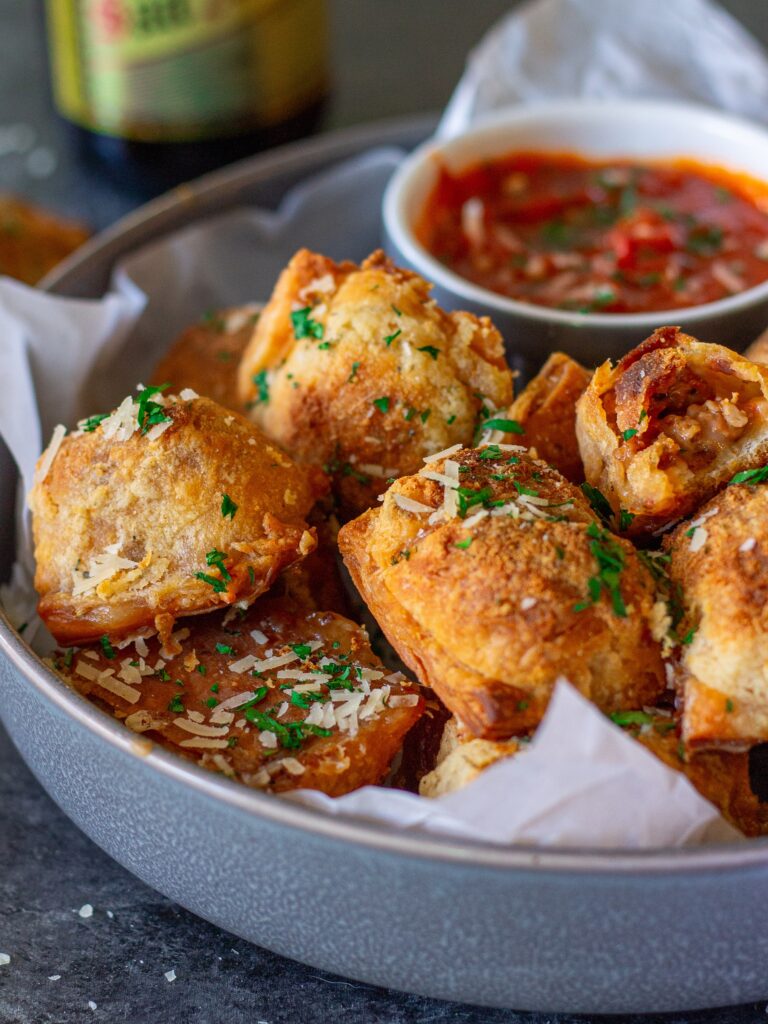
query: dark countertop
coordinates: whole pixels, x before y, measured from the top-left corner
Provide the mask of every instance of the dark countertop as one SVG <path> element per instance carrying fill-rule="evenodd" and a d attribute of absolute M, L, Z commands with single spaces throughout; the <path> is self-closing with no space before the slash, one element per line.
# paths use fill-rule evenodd
<path fill-rule="evenodd" d="M 347 981 L 292 962 L 241 941 L 194 916 L 148 888 L 110 859 L 66 819 L 36 782 L 0 728 L 0 954 L 9 954 L 10 962 L 0 966 L 0 1024 L 68 1024 L 89 1019 L 137 1024 L 182 1020 L 187 1024 L 295 1024 L 299 1022 L 381 1022 L 387 1024 L 504 1022 L 508 1024 L 577 1024 L 586 1018 L 485 1010 L 413 997 Z M 333 0 L 336 89 L 326 122 L 333 127 L 384 116 L 440 108 L 458 76 L 466 50 L 509 4 L 504 0 L 484 0 L 480 5 L 454 0 Z M 102 227 L 135 206 L 139 198 L 112 185 L 99 171 L 77 162 L 64 127 L 51 112 L 45 82 L 42 19 L 38 0 L 0 0 L 0 190 L 19 192 Z M 766 1020 L 766 1005 L 756 1005 L 653 1019 L 674 1024 L 745 1024 Z M 768 41 L 768 4 L 763 0 L 731 0 L 726 5 L 763 39 Z M 440 35 L 440 62 L 421 59 L 422 49 L 430 49 L 438 16 L 452 28 Z M 84 918 L 79 912 L 88 903 L 93 914 Z M 621 1018 L 624 1024 L 649 1018 Z"/>

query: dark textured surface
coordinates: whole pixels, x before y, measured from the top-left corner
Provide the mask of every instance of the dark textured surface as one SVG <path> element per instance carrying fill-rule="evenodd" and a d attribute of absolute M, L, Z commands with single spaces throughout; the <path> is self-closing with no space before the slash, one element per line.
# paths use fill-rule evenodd
<path fill-rule="evenodd" d="M 68 1024 L 90 1019 L 138 1024 L 182 1019 L 186 1024 L 314 1022 L 507 1022 L 511 1024 L 572 1024 L 585 1018 L 480 1010 L 387 992 L 318 973 L 232 938 L 153 892 L 113 862 L 64 817 L 36 783 L 0 729 L 0 951 L 12 959 L 0 968 L 0 1024 Z M 500 0 L 471 5 L 460 0 L 337 0 L 333 3 L 337 90 L 328 120 L 334 125 L 439 106 L 446 98 L 461 66 L 463 53 L 508 4 Z M 66 133 L 50 112 L 45 87 L 39 9 L 36 0 L 0 0 L 0 150 L 5 127 L 19 123 L 32 127 L 36 136 L 23 151 L 0 156 L 0 188 L 20 192 L 103 227 L 135 205 L 138 198 L 112 186 L 101 173 L 78 164 L 68 147 Z M 766 1020 L 766 1006 L 759 1005 L 663 1018 L 677 1024 L 743 1024 Z M 763 0 L 731 0 L 727 5 L 764 39 L 768 38 L 768 7 Z M 447 18 L 452 29 L 440 36 L 440 62 L 422 59 L 425 51 L 432 52 L 438 11 Z M 77 910 L 90 902 L 94 916 L 82 920 Z M 168 983 L 163 972 L 175 970 L 177 979 Z"/>

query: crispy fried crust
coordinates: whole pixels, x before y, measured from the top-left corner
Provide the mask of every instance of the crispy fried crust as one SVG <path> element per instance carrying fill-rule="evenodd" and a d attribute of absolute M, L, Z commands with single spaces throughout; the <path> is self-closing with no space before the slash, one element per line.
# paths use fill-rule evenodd
<path fill-rule="evenodd" d="M 719 490 L 736 472 L 768 462 L 768 371 L 723 346 L 702 343 L 672 327 L 661 328 L 612 368 L 609 361 L 598 368 L 577 407 L 577 434 L 587 481 L 603 492 L 617 513 L 622 508 L 635 516 L 628 533 L 640 534 L 662 527 L 690 513 Z"/>
<path fill-rule="evenodd" d="M 87 240 L 91 234 L 84 226 L 46 212 L 10 196 L 0 194 L 0 275 L 8 275 L 31 285 L 37 284 L 46 274 Z"/>
<path fill-rule="evenodd" d="M 764 484 L 730 486 L 697 512 L 695 520 L 681 524 L 666 542 L 671 556 L 669 574 L 682 590 L 685 616 L 677 632 L 691 641 L 683 646 L 677 672 L 679 693 L 683 703 L 683 737 L 688 747 L 726 746 L 741 747 L 768 740 L 768 490 Z"/>
<path fill-rule="evenodd" d="M 454 716 L 446 723 L 434 768 L 420 780 L 419 791 L 421 796 L 433 798 L 456 791 L 471 782 L 486 768 L 500 760 L 513 755 L 520 749 L 520 741 L 513 739 L 497 742 L 480 739 L 466 735 L 462 736 L 457 720 Z"/>
<path fill-rule="evenodd" d="M 584 472 L 576 434 L 576 404 L 589 383 L 592 373 L 563 353 L 553 352 L 542 368 L 510 406 L 508 416 L 525 428 L 521 439 L 527 446 L 534 448 L 539 458 L 558 469 L 570 482 L 578 484 L 584 480 Z"/>
<path fill-rule="evenodd" d="M 552 469 L 526 455 L 491 447 L 461 452 L 429 464 L 425 471 L 445 476 L 455 465 L 468 506 L 466 519 L 428 510 L 441 508 L 452 488 L 422 475 L 399 479 L 388 490 L 382 507 L 366 513 L 340 530 L 339 547 L 357 587 L 397 652 L 425 686 L 429 685 L 476 737 L 502 739 L 531 729 L 541 719 L 556 679 L 562 674 L 604 710 L 652 702 L 664 687 L 661 657 L 650 627 L 654 602 L 653 581 L 630 543 L 612 538 L 594 524 L 592 513 L 581 493 Z M 592 581 L 600 572 L 594 545 L 621 562 L 618 587 L 628 614 L 619 614 L 609 594 L 600 588 L 591 600 Z M 417 501 L 426 511 L 409 511 L 401 502 Z M 484 503 L 468 496 L 487 495 Z"/>
<path fill-rule="evenodd" d="M 173 657 L 159 648 L 157 638 L 132 642 L 118 650 L 97 646 L 56 656 L 55 667 L 70 685 L 148 739 L 211 770 L 218 771 L 255 787 L 278 793 L 299 788 L 320 790 L 334 797 L 383 779 L 406 734 L 422 715 L 423 701 L 416 686 L 397 674 L 388 674 L 371 650 L 364 629 L 334 613 L 297 611 L 288 601 L 265 598 L 240 617 L 217 613 L 193 620 L 177 635 L 181 651 Z M 260 661 L 267 657 L 289 656 L 283 665 L 262 669 L 257 677 L 237 663 L 249 655 Z M 285 677 L 292 673 L 317 678 L 317 682 Z"/>
<path fill-rule="evenodd" d="M 238 394 L 237 381 L 239 363 L 259 315 L 260 305 L 254 304 L 217 311 L 205 316 L 202 320 L 186 329 L 174 342 L 154 371 L 149 384 L 160 386 L 169 382 L 174 393 L 188 388 L 217 402 L 224 407 L 242 412 L 244 408 Z"/>
<path fill-rule="evenodd" d="M 467 313 L 444 313 L 429 296 L 429 285 L 419 276 L 394 266 L 380 251 L 359 266 L 338 263 L 301 249 L 284 271 L 247 347 L 240 369 L 240 396 L 255 422 L 299 461 L 330 467 L 342 515 L 347 518 L 373 505 L 390 477 L 416 472 L 425 456 L 459 442 L 470 443 L 481 408 L 506 408 L 512 399 L 512 378 L 504 359 L 502 338 L 487 318 L 479 319 Z M 305 321 L 293 325 L 290 314 L 307 309 Z"/>
<path fill-rule="evenodd" d="M 80 432 L 65 438 L 44 478 L 38 480 L 30 496 L 33 519 L 39 613 L 59 643 L 86 643 L 104 634 L 118 638 L 142 627 L 154 627 L 167 635 L 176 617 L 204 612 L 239 601 L 250 602 L 268 588 L 281 570 L 315 549 L 316 539 L 304 520 L 325 484 L 315 471 L 298 467 L 262 436 L 249 421 L 205 398 L 167 400 L 161 412 L 172 420 L 158 437 L 137 430 L 123 441 L 109 436 L 115 422 L 136 424 L 136 406 L 125 406 L 90 432 Z M 222 494 L 227 494 L 238 507 L 234 517 L 222 516 Z M 98 563 L 112 567 L 116 556 L 125 562 L 99 573 Z M 47 459 L 43 455 L 37 468 L 40 477 Z M 208 552 L 224 554 L 210 562 Z M 97 586 L 87 581 L 104 576 Z"/>

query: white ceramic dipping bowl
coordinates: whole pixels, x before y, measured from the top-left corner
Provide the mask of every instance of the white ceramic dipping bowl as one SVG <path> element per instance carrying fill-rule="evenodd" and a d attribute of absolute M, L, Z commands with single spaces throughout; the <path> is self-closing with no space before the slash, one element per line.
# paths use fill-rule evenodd
<path fill-rule="evenodd" d="M 499 112 L 454 138 L 429 140 L 408 156 L 390 181 L 383 202 L 384 247 L 396 262 L 416 270 L 435 285 L 434 296 L 446 309 L 463 309 L 490 316 L 505 338 L 510 359 L 530 370 L 537 368 L 552 350 L 561 349 L 588 366 L 619 356 L 644 339 L 658 326 L 673 323 L 704 341 L 717 342 L 741 351 L 768 325 L 768 281 L 736 295 L 698 306 L 646 314 L 576 313 L 557 310 L 513 300 L 471 282 L 448 269 L 418 241 L 413 230 L 436 181 L 441 165 L 456 173 L 483 160 L 528 151 L 578 154 L 586 159 L 656 161 L 689 158 L 768 182 L 768 131 L 752 123 L 700 106 L 665 102 L 603 101 L 569 101 L 522 106 Z"/>

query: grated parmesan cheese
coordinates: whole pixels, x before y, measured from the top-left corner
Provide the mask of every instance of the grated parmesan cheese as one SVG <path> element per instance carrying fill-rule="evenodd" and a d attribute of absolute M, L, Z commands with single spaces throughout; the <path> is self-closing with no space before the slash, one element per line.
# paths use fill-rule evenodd
<path fill-rule="evenodd" d="M 436 512 L 434 508 L 401 494 L 394 494 L 393 498 L 396 505 L 403 510 L 408 512 L 417 514 L 430 513 Z"/>
<path fill-rule="evenodd" d="M 59 424 L 54 428 L 52 436 L 48 446 L 43 454 L 35 471 L 34 480 L 36 484 L 42 483 L 46 478 L 59 450 L 67 431 L 65 426 Z"/>
<path fill-rule="evenodd" d="M 738 550 L 741 552 L 748 552 L 754 549 L 756 545 L 756 539 L 753 537 L 751 537 L 746 540 L 740 545 Z"/>
<path fill-rule="evenodd" d="M 423 458 L 422 462 L 427 463 L 440 460 L 448 457 L 463 449 L 463 444 L 456 444 L 439 452 L 435 453 Z"/>
<path fill-rule="evenodd" d="M 194 735 L 200 737 L 218 738 L 227 734 L 228 730 L 228 726 L 211 726 L 182 718 L 177 718 L 173 720 L 173 724 L 179 728 Z"/>

